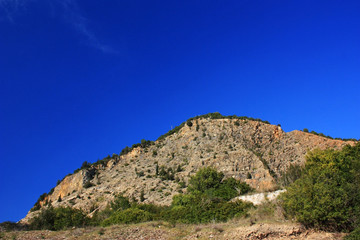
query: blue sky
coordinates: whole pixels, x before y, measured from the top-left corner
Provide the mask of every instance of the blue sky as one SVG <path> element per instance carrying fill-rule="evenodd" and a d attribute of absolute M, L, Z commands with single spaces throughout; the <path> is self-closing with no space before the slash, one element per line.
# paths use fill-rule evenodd
<path fill-rule="evenodd" d="M 8 220 L 16 221 L 24 217 L 40 195 L 54 187 L 57 181 L 80 166 L 83 161 L 93 162 L 143 139 L 153 140 L 190 117 L 211 112 L 219 112 L 225 115 L 249 116 L 269 121 L 274 124 L 280 123 L 285 131 L 307 128 L 335 137 L 360 139 L 359 119 L 360 115 L 360 1 L 311 1 L 307 0 L 295 1 L 241 1 L 142 1 L 46 0 L 0 0 L 0 222 Z"/>

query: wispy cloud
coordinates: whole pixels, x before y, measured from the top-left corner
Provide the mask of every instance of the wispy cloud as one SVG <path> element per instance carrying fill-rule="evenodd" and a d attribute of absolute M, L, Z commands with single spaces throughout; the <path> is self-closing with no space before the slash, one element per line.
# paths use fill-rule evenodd
<path fill-rule="evenodd" d="M 15 23 L 15 19 L 17 15 L 26 11 L 26 6 L 31 2 L 38 4 L 47 1 L 46 3 L 50 4 L 54 9 L 56 9 L 62 13 L 62 19 L 75 29 L 75 31 L 79 33 L 85 40 L 86 45 L 94 48 L 104 53 L 109 53 L 114 54 L 118 52 L 108 45 L 103 43 L 94 32 L 90 29 L 89 24 L 89 20 L 81 13 L 80 9 L 76 0 L 0 0 L 0 16 L 3 11 L 3 16 L 0 20 L 4 20 L 4 18 L 8 21 Z"/>
<path fill-rule="evenodd" d="M 27 1 L 25 0 L 0 0 L 0 19 L 5 19 L 11 22 L 14 22 L 14 17 L 18 14 L 21 9 L 23 9 Z"/>
<path fill-rule="evenodd" d="M 57 0 L 59 4 L 63 7 L 65 20 L 73 26 L 78 33 L 79 33 L 87 39 L 87 43 L 91 46 L 105 53 L 117 53 L 114 49 L 107 45 L 101 42 L 97 36 L 95 35 L 93 31 L 91 31 L 88 25 L 88 19 L 83 16 L 80 12 L 77 2 L 74 0 Z"/>

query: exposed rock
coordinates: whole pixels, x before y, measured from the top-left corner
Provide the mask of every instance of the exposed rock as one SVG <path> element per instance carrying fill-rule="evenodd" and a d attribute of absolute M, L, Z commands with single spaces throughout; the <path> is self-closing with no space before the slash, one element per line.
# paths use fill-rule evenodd
<path fill-rule="evenodd" d="M 355 142 L 349 141 L 334 140 L 300 131 L 284 132 L 281 127 L 257 121 L 232 119 L 202 119 L 192 120 L 192 127 L 185 124 L 179 131 L 144 148 L 140 146 L 133 149 L 127 154 L 113 158 L 105 164 L 84 169 L 64 178 L 59 185 L 55 187 L 54 191 L 41 202 L 41 206 L 50 201 L 53 206 L 69 206 L 86 210 L 89 214 L 98 209 L 103 209 L 113 199 L 115 194 L 122 193 L 127 196 L 140 199 L 140 192 L 144 191 L 145 202 L 149 202 L 163 205 L 170 204 L 173 196 L 184 190 L 181 182 L 187 183 L 190 176 L 200 168 L 207 166 L 212 166 L 224 173 L 226 177 L 233 177 L 246 182 L 258 192 L 271 191 L 277 188 L 276 179 L 287 169 L 290 164 L 304 164 L 306 151 L 316 148 L 324 149 L 329 147 L 338 149 L 347 144 L 355 145 Z M 155 175 L 157 165 L 165 171 L 174 174 L 174 180 Z M 29 213 L 21 222 L 27 222 L 37 212 Z M 90 183 L 95 186 L 85 187 L 85 183 Z M 58 202 L 59 196 L 63 200 Z"/>
<path fill-rule="evenodd" d="M 253 205 L 259 205 L 267 201 L 272 201 L 276 199 L 282 192 L 285 192 L 285 190 L 279 190 L 271 192 L 258 193 L 240 196 L 233 199 L 236 200 L 241 200 L 253 203 Z"/>

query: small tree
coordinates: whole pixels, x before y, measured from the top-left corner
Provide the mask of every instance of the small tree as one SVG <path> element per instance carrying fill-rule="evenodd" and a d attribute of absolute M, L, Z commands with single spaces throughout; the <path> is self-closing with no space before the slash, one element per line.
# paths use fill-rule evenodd
<path fill-rule="evenodd" d="M 145 196 L 144 191 L 144 189 L 142 189 L 140 195 L 140 200 L 142 203 L 145 199 L 144 194 Z"/>
<path fill-rule="evenodd" d="M 188 125 L 186 126 L 192 127 L 193 125 L 192 121 L 188 120 L 187 120 L 186 124 Z"/>
<path fill-rule="evenodd" d="M 181 172 L 182 170 L 181 166 L 179 165 L 177 165 L 176 173 L 177 172 Z"/>
<path fill-rule="evenodd" d="M 216 169 L 209 167 L 208 167 L 200 169 L 190 180 L 189 183 L 188 191 L 191 192 L 199 191 L 200 192 L 204 192 L 209 189 L 213 188 L 217 188 L 220 186 L 221 182 L 224 177 L 224 174 L 220 172 L 217 172 Z"/>
<path fill-rule="evenodd" d="M 159 165 L 157 164 L 156 163 L 155 170 L 156 175 L 159 175 Z"/>
<path fill-rule="evenodd" d="M 111 207 L 113 211 L 122 210 L 123 210 L 127 209 L 131 207 L 130 201 L 125 197 L 123 195 L 119 194 L 120 195 L 116 195 L 113 201 L 110 203 L 110 207 Z"/>
<path fill-rule="evenodd" d="M 82 164 L 81 169 L 86 169 L 90 167 L 92 165 L 86 161 L 85 160 Z"/>
<path fill-rule="evenodd" d="M 323 151 L 317 150 L 310 152 L 307 156 L 307 161 L 300 178 L 287 188 L 287 192 L 282 195 L 283 206 L 287 215 L 294 217 L 306 226 L 330 230 L 351 230 L 359 223 L 360 197 L 360 143 L 353 147 L 345 146 L 342 151 L 328 150 Z"/>

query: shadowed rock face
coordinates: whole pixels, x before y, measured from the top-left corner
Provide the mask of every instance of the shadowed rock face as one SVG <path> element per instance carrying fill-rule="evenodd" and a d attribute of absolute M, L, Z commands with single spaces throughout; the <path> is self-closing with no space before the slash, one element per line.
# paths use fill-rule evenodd
<path fill-rule="evenodd" d="M 212 166 L 224 173 L 226 177 L 233 177 L 246 182 L 259 192 L 274 190 L 277 186 L 275 181 L 287 168 L 291 164 L 304 164 L 306 152 L 315 148 L 341 148 L 348 143 L 354 146 L 355 142 L 329 139 L 300 131 L 284 132 L 281 127 L 256 121 L 232 119 L 198 119 L 191 121 L 191 128 L 186 124 L 177 132 L 145 148 L 137 147 L 127 154 L 113 158 L 104 165 L 93 166 L 66 177 L 62 181 L 40 204 L 44 205 L 48 201 L 55 207 L 60 206 L 69 206 L 86 210 L 91 213 L 98 209 L 103 209 L 116 193 L 121 193 L 132 198 L 140 199 L 141 190 L 145 193 L 145 202 L 167 205 L 171 203 L 172 197 L 182 191 L 183 182 L 187 183 L 190 177 L 201 167 Z M 29 212 L 23 222 L 27 222 L 36 212 Z M 63 201 L 58 203 L 59 195 Z M 156 175 L 156 166 L 158 166 L 158 175 Z M 165 177 L 173 174 L 174 177 Z"/>

